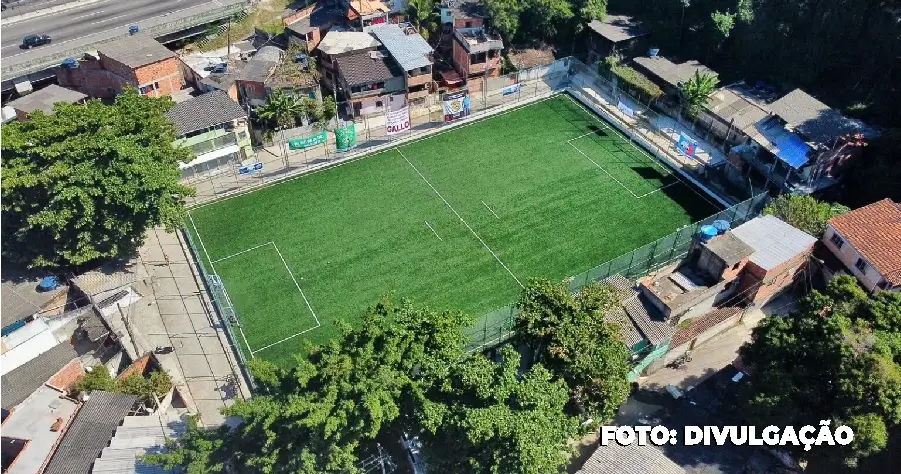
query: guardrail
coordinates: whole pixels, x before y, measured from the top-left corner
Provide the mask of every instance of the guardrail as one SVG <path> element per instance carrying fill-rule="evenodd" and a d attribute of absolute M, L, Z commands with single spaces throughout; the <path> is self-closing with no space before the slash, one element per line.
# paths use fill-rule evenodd
<path fill-rule="evenodd" d="M 97 49 L 100 45 L 118 40 L 128 34 L 128 27 L 122 27 L 122 34 L 100 40 L 62 51 L 19 63 L 7 65 L 8 59 L 0 71 L 0 76 L 5 80 L 28 74 L 59 65 L 64 59 L 81 57 L 86 52 Z M 177 32 L 192 27 L 229 17 L 244 10 L 248 5 L 244 3 L 236 3 L 205 12 L 147 27 L 142 27 L 142 32 L 154 37 L 158 37 Z"/>

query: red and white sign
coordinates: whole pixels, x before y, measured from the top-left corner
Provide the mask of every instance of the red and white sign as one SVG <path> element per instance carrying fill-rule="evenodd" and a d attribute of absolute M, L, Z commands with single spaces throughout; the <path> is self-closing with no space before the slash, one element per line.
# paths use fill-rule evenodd
<path fill-rule="evenodd" d="M 387 112 L 387 135 L 396 135 L 408 131 L 411 126 L 409 112 L 409 107 L 402 107 L 401 109 Z"/>

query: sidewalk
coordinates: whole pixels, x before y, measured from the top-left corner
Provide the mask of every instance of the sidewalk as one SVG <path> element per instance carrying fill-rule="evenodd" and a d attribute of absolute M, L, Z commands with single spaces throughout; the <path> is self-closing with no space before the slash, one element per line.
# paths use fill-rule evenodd
<path fill-rule="evenodd" d="M 221 408 L 231 405 L 235 399 L 250 397 L 225 337 L 220 330 L 208 296 L 202 288 L 194 265 L 190 261 L 178 236 L 159 228 L 149 230 L 144 245 L 140 250 L 139 261 L 149 276 L 150 285 L 142 285 L 138 290 L 150 303 L 138 302 L 145 307 L 131 319 L 133 331 L 141 336 L 142 350 L 152 350 L 158 346 L 172 346 L 174 352 L 157 355 L 157 359 L 172 376 L 180 391 L 187 392 L 184 397 L 189 409 L 198 412 L 202 426 L 215 426 L 226 422 L 225 417 L 219 412 Z"/>
<path fill-rule="evenodd" d="M 652 390 L 665 391 L 667 385 L 673 385 L 684 391 L 696 386 L 726 366 L 732 363 L 738 356 L 738 349 L 746 342 L 751 341 L 751 332 L 766 316 L 761 310 L 755 308 L 745 312 L 740 323 L 717 336 L 696 347 L 691 353 L 692 361 L 686 364 L 686 369 L 674 369 L 665 367 L 647 377 L 638 378 L 639 385 Z"/>

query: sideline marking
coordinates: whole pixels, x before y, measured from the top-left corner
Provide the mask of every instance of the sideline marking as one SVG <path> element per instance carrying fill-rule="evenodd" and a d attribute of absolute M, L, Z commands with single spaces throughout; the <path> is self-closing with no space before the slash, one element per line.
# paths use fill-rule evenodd
<path fill-rule="evenodd" d="M 439 240 L 443 241 L 443 240 L 437 233 L 433 227 L 426 221 L 425 222 L 425 223 L 428 227 L 435 235 Z"/>
<path fill-rule="evenodd" d="M 489 207 L 487 203 L 486 204 L 484 200 L 481 200 L 482 204 L 493 214 L 495 218 L 500 219 L 498 215 L 493 211 L 491 207 Z"/>

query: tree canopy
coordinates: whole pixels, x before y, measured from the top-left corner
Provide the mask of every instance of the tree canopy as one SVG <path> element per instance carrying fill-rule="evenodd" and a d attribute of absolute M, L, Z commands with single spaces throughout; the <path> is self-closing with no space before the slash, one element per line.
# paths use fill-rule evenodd
<path fill-rule="evenodd" d="M 825 232 L 828 220 L 849 211 L 847 207 L 841 205 L 822 202 L 811 196 L 791 195 L 784 194 L 779 196 L 766 206 L 763 212 L 777 217 L 789 224 L 815 237 L 820 237 Z"/>
<path fill-rule="evenodd" d="M 680 90 L 681 94 L 686 106 L 685 110 L 688 115 L 695 118 L 708 103 L 710 99 L 710 95 L 717 86 L 719 82 L 717 77 L 712 74 L 695 71 L 694 76 L 685 83 L 681 85 Z"/>
<path fill-rule="evenodd" d="M 801 310 L 786 318 L 770 317 L 754 330 L 752 341 L 739 350 L 743 360 L 755 369 L 741 396 L 745 414 L 757 426 L 818 425 L 820 420 L 831 420 L 833 425 L 846 424 L 855 429 L 855 441 L 847 447 L 805 453 L 800 450 L 794 454 L 802 456 L 840 457 L 847 465 L 855 465 L 860 459 L 886 448 L 889 428 L 901 426 L 901 294 L 884 292 L 871 296 L 861 289 L 853 277 L 843 276 L 834 279 L 823 294 L 814 290 L 803 302 Z"/>
<path fill-rule="evenodd" d="M 178 183 L 182 175 L 178 165 L 191 159 L 191 149 L 175 147 L 176 129 L 163 114 L 173 105 L 170 97 L 152 98 L 141 95 L 134 89 L 127 89 L 111 106 L 94 99 L 84 105 L 57 104 L 50 116 L 38 111 L 31 114 L 28 121 L 10 123 L 4 127 L 2 146 L 2 223 L 4 256 L 33 268 L 65 268 L 128 255 L 139 247 L 146 229 L 160 224 L 174 230 L 185 217 L 184 198 L 193 194 L 193 190 Z"/>
<path fill-rule="evenodd" d="M 589 284 L 573 295 L 565 284 L 555 284 L 543 279 L 531 280 L 523 291 L 517 306 L 520 310 L 516 323 L 517 337 L 531 348 L 539 360 L 556 376 L 564 380 L 571 391 L 573 402 L 600 423 L 610 419 L 629 394 L 629 354 L 619 327 L 605 322 L 604 315 L 620 306 L 620 295 L 613 287 L 599 283 Z"/>

